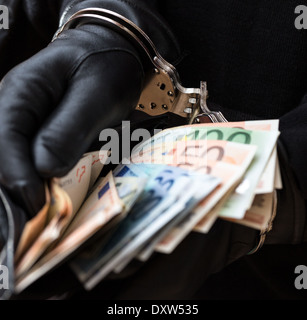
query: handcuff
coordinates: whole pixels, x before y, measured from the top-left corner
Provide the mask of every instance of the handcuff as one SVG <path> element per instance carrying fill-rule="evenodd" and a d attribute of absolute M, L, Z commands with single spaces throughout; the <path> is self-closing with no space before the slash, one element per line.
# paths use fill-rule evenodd
<path fill-rule="evenodd" d="M 153 117 L 168 113 L 172 113 L 186 119 L 188 124 L 199 123 L 213 123 L 228 122 L 220 111 L 211 111 L 207 105 L 208 92 L 207 87 L 207 83 L 203 81 L 200 82 L 200 88 L 185 88 L 181 83 L 179 75 L 175 67 L 164 59 L 159 53 L 151 40 L 146 33 L 131 21 L 125 17 L 115 12 L 101 8 L 85 8 L 74 13 L 57 31 L 52 40 L 53 41 L 58 38 L 63 31 L 74 28 L 83 24 L 94 23 L 109 27 L 113 29 L 127 37 L 139 47 L 141 56 L 146 58 L 151 65 L 150 71 L 145 76 L 145 84 L 135 109 L 144 112 Z M 264 243 L 267 234 L 272 228 L 272 224 L 276 214 L 277 198 L 276 193 L 274 193 L 273 205 L 271 218 L 266 228 L 260 231 L 258 245 L 248 253 L 252 254 L 259 250 Z"/>
<path fill-rule="evenodd" d="M 106 9 L 98 8 L 85 8 L 73 14 L 57 31 L 52 41 L 58 38 L 63 31 L 88 23 L 97 23 L 114 29 L 130 39 L 137 45 L 142 56 L 146 58 L 152 66 L 145 76 L 145 84 L 135 109 L 146 113 L 151 116 L 157 116 L 170 112 L 186 119 L 189 124 L 201 122 L 228 122 L 220 111 L 211 111 L 208 107 L 206 102 L 208 95 L 207 84 L 203 81 L 200 82 L 200 88 L 186 88 L 182 86 L 179 75 L 175 67 L 164 59 L 159 53 L 155 46 L 146 33 L 131 21 L 117 13 Z"/>

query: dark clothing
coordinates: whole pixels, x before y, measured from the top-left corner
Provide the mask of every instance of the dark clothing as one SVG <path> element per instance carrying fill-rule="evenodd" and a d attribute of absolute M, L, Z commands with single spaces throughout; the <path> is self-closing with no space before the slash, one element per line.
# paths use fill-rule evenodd
<path fill-rule="evenodd" d="M 10 68 L 34 54 L 49 43 L 57 28 L 60 16 L 70 3 L 78 5 L 86 3 L 92 4 L 99 3 L 105 8 L 109 8 L 125 15 L 127 8 L 132 8 L 127 14 L 128 18 L 137 22 L 152 39 L 164 57 L 176 66 L 185 87 L 198 87 L 201 80 L 207 81 L 210 101 L 216 103 L 229 121 L 240 120 L 280 118 L 281 140 L 286 160 L 282 170 L 294 171 L 294 179 L 290 175 L 284 175 L 290 201 L 296 198 L 303 205 L 307 197 L 307 172 L 306 168 L 307 148 L 307 30 L 297 30 L 294 25 L 295 16 L 294 11 L 295 7 L 301 4 L 298 0 L 281 1 L 273 0 L 248 1 L 236 0 L 196 0 L 192 1 L 180 0 L 153 1 L 141 0 L 86 0 L 82 1 L 60 0 L 3 0 L 2 4 L 10 7 L 10 30 L 0 30 L 0 75 L 3 76 Z M 289 243 L 300 243 L 304 238 L 305 213 L 301 209 L 299 215 L 287 209 L 282 218 L 287 214 L 293 224 L 300 225 L 298 235 L 289 238 Z M 159 12 L 164 18 L 166 23 L 155 15 Z M 298 191 L 290 186 L 298 182 Z M 291 190 L 296 190 L 292 198 L 289 194 Z M 283 222 L 285 229 L 289 226 Z"/>

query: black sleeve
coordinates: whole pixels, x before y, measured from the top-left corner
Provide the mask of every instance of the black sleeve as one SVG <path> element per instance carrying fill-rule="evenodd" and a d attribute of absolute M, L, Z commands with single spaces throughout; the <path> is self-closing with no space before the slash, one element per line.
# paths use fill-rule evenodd
<path fill-rule="evenodd" d="M 299 106 L 295 108 L 290 112 L 286 114 L 280 118 L 280 128 L 281 134 L 280 139 L 284 146 L 287 154 L 288 158 L 289 165 L 293 171 L 298 184 L 301 191 L 304 199 L 307 200 L 307 94 L 306 94 Z"/>
<path fill-rule="evenodd" d="M 307 241 L 306 218 L 307 182 L 307 97 L 307 93 L 299 105 L 291 111 L 284 115 L 280 119 L 280 128 L 281 134 L 278 143 L 278 155 L 283 184 L 283 189 L 277 191 L 278 198 L 277 215 L 273 224 L 273 229 L 268 235 L 266 242 L 274 244 L 279 243 L 290 243 L 295 244 Z"/>

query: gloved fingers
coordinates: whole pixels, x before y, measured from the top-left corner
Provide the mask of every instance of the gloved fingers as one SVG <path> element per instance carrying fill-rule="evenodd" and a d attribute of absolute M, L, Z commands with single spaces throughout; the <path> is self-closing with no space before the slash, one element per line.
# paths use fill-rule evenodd
<path fill-rule="evenodd" d="M 35 166 L 41 176 L 46 178 L 65 175 L 88 149 L 95 139 L 98 139 L 100 131 L 106 128 L 110 128 L 125 118 L 136 104 L 140 93 L 143 75 L 140 63 L 133 55 L 127 52 L 114 50 L 92 54 L 78 67 L 70 80 L 69 85 L 57 108 L 43 125 L 35 138 L 33 146 L 33 151 Z"/>
<path fill-rule="evenodd" d="M 0 95 L 0 182 L 9 193 L 13 200 L 22 207 L 32 216 L 36 214 L 44 205 L 45 197 L 44 185 L 33 164 L 31 149 L 31 143 L 37 129 L 49 114 L 59 99 L 65 86 L 59 80 L 55 82 L 54 68 L 48 54 L 39 54 L 10 71 L 1 82 Z M 57 75 L 61 80 L 61 75 Z"/>

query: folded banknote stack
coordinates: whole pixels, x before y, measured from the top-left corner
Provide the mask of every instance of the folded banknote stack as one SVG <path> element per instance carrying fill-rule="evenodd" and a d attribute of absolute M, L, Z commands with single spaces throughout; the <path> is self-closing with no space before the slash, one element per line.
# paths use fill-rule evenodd
<path fill-rule="evenodd" d="M 68 263 L 71 269 L 87 290 L 91 290 L 112 272 L 119 273 L 134 259 L 146 262 L 156 252 L 169 255 L 191 232 L 208 233 L 217 219 L 224 219 L 260 230 L 266 229 L 272 214 L 274 190 L 282 188 L 276 146 L 279 135 L 278 120 L 232 122 L 213 124 L 198 124 L 176 127 L 164 130 L 133 148 L 130 159 L 125 159 L 113 170 L 107 170 L 105 176 L 100 175 L 109 155 L 109 151 L 99 151 L 85 154 L 67 176 L 54 179 L 46 184 L 46 205 L 35 217 L 26 224 L 15 254 L 15 290 L 18 294 L 48 272 L 64 263 Z"/>

